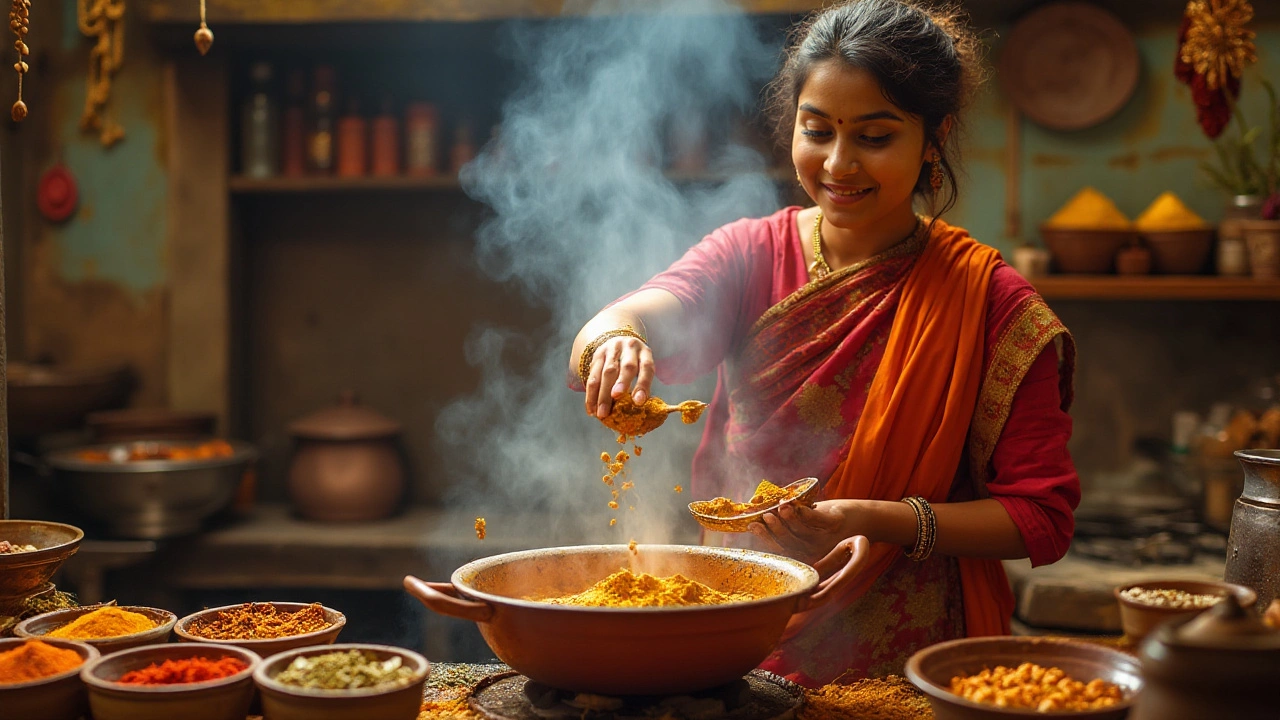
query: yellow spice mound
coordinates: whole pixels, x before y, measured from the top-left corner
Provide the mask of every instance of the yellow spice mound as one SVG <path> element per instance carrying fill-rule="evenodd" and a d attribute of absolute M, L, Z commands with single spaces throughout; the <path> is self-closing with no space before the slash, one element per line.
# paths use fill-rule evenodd
<path fill-rule="evenodd" d="M 1085 187 L 1048 219 L 1044 224 L 1049 227 L 1060 229 L 1097 229 L 1126 230 L 1132 228 L 1132 223 L 1116 206 L 1111 199 L 1091 187 Z"/>
<path fill-rule="evenodd" d="M 661 607 L 723 604 L 754 599 L 750 595 L 721 592 L 678 574 L 663 578 L 643 573 L 636 574 L 627 569 L 622 569 L 600 581 L 585 591 L 574 595 L 543 599 L 555 604 L 592 607 Z"/>
<path fill-rule="evenodd" d="M 115 606 L 103 606 L 47 633 L 47 637 L 73 640 L 110 638 L 143 632 L 157 627 L 157 623 L 145 615 L 125 610 Z"/>
<path fill-rule="evenodd" d="M 751 499 L 744 503 L 735 502 L 725 497 L 718 497 L 708 501 L 695 508 L 704 514 L 720 518 L 727 518 L 762 510 L 780 503 L 794 496 L 794 492 L 778 486 L 766 480 L 762 480 L 756 489 Z"/>
<path fill-rule="evenodd" d="M 1159 232 L 1204 229 L 1207 225 L 1203 219 L 1187 207 L 1174 193 L 1166 191 L 1159 196 L 1151 204 L 1135 221 L 1135 226 L 1140 230 L 1146 232 Z"/>

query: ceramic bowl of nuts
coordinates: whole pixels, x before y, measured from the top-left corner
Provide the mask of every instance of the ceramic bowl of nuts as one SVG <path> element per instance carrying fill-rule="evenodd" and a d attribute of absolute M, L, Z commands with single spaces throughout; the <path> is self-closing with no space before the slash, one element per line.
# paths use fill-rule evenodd
<path fill-rule="evenodd" d="M 1126 636 L 1135 643 L 1143 639 L 1157 626 L 1167 621 L 1192 617 L 1211 607 L 1229 593 L 1233 594 L 1242 607 L 1249 609 L 1257 603 L 1256 591 L 1241 585 L 1215 581 L 1175 580 L 1149 580 L 1116 587 L 1114 593 L 1119 605 L 1121 624 Z"/>
<path fill-rule="evenodd" d="M 1087 718 L 1091 720 L 1124 720 L 1143 685 L 1139 659 L 1121 651 L 1091 643 L 1056 638 L 1003 636 L 967 638 L 939 643 L 918 651 L 908 661 L 905 670 L 908 679 L 928 697 L 936 720 L 998 720 L 1010 718 L 1043 718 L 1047 712 L 1054 717 Z"/>

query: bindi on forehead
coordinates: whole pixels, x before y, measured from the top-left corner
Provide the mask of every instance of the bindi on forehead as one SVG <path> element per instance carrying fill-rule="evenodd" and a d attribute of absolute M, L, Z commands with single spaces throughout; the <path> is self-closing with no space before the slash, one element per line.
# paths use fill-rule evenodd
<path fill-rule="evenodd" d="M 843 119 L 837 118 L 837 123 L 839 124 L 843 124 Z"/>

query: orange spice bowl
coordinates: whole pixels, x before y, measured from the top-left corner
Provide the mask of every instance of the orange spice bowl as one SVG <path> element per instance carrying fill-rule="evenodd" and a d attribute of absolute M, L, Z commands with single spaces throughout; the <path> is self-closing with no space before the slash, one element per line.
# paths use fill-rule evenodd
<path fill-rule="evenodd" d="M 226 640 L 205 638 L 190 632 L 192 625 L 210 618 L 220 613 L 242 607 L 242 603 L 203 610 L 184 617 L 177 622 L 173 630 L 183 642 L 222 644 L 246 649 L 263 658 L 285 651 L 303 647 L 333 644 L 346 623 L 345 614 L 321 605 L 328 625 L 321 630 L 278 638 L 260 639 Z M 278 610 L 292 613 L 308 607 L 310 603 L 278 602 L 254 603 L 273 606 Z"/>
<path fill-rule="evenodd" d="M 265 716 L 274 720 L 365 720 L 373 718 L 380 720 L 415 720 L 420 713 L 424 686 L 430 670 L 430 663 L 419 654 L 402 648 L 370 644 L 338 644 L 287 651 L 265 658 L 253 675 L 260 693 Z M 404 666 L 414 671 L 409 683 L 388 687 L 375 687 L 346 690 L 326 690 L 298 687 L 277 682 L 274 678 L 298 657 L 306 657 L 357 649 L 371 653 L 382 662 L 399 656 Z"/>
<path fill-rule="evenodd" d="M 209 643 L 200 645 L 188 644 L 173 644 L 139 647 L 105 656 L 85 665 L 79 675 L 88 689 L 90 707 L 94 720 L 244 720 L 254 696 L 253 673 L 260 662 L 257 654 L 240 648 Z M 187 659 L 196 657 L 215 660 L 232 656 L 248 666 L 234 675 L 213 680 L 169 685 L 128 685 L 117 682 L 125 673 L 169 660 Z"/>
<path fill-rule="evenodd" d="M 120 609 L 144 615 L 157 624 L 154 628 L 127 635 L 104 638 L 77 638 L 74 640 L 94 647 L 103 655 L 140 646 L 166 643 L 176 623 L 176 614 L 163 609 L 139 606 L 120 606 Z M 58 610 L 28 618 L 15 626 L 14 632 L 17 637 L 46 640 L 53 640 L 57 638 L 45 638 L 46 634 L 104 606 L 100 604 Z"/>
<path fill-rule="evenodd" d="M 83 664 L 70 670 L 46 677 L 25 682 L 0 684 L 0 717 L 27 720 L 75 720 L 86 714 L 88 707 L 86 690 L 80 675 Z M 74 641 L 57 639 L 42 640 L 55 647 L 74 650 L 79 653 L 84 663 L 89 663 L 100 657 L 98 650 L 86 644 Z M 0 642 L 0 653 L 11 651 L 25 644 L 28 640 L 21 638 L 2 638 Z"/>

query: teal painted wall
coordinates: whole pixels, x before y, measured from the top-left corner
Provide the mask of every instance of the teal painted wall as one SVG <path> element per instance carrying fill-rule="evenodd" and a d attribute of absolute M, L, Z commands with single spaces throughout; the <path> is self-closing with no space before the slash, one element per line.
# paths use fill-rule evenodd
<path fill-rule="evenodd" d="M 1139 30 L 1136 37 L 1143 69 L 1135 96 L 1118 114 L 1096 127 L 1073 132 L 1047 130 L 1024 118 L 1020 188 L 1023 237 L 1036 239 L 1036 227 L 1084 185 L 1091 185 L 1111 197 L 1123 212 L 1134 218 L 1161 192 L 1171 190 L 1211 223 L 1221 218 L 1225 194 L 1210 184 L 1196 163 L 1213 155 L 1212 145 L 1197 126 L 1189 90 L 1175 79 L 1172 72 L 1177 26 L 1172 24 Z M 962 187 L 961 204 L 951 212 L 953 219 L 981 240 L 1007 251 L 1012 245 L 1005 232 L 1006 132 L 1008 102 L 999 86 L 999 78 L 995 76 L 970 111 L 967 139 L 962 149 L 967 182 Z M 1266 93 L 1257 81 L 1264 76 L 1280 82 L 1280 24 L 1256 25 L 1259 61 L 1246 72 L 1241 107 L 1252 124 L 1264 120 Z M 991 57 L 998 61 L 998 46 Z"/>

